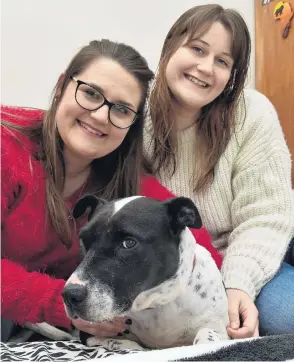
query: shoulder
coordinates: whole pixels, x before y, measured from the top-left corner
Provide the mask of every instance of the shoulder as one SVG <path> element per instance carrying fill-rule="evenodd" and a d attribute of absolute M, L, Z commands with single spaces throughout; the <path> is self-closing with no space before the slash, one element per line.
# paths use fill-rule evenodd
<path fill-rule="evenodd" d="M 20 130 L 12 128 L 2 122 L 3 121 L 9 122 L 13 126 L 33 126 L 42 121 L 43 112 L 37 110 L 25 109 L 13 107 L 5 107 L 1 107 L 1 169 L 2 180 L 6 180 L 8 183 L 14 179 L 21 178 L 25 178 L 29 176 L 32 165 L 32 161 L 39 151 L 39 145 L 37 141 L 32 139 L 26 134 Z"/>
<path fill-rule="evenodd" d="M 285 167 L 291 167 L 291 163 L 290 154 L 280 122 L 275 108 L 268 98 L 256 90 L 245 90 L 243 100 L 241 99 L 237 107 L 237 115 L 235 131 L 232 136 L 228 150 L 232 150 L 236 151 L 235 167 L 243 170 L 251 166 L 258 166 L 268 162 L 283 163 Z"/>
<path fill-rule="evenodd" d="M 3 166 L 7 166 L 6 162 L 10 161 L 14 164 L 19 164 L 21 160 L 22 160 L 28 155 L 32 155 L 37 146 L 27 137 L 18 131 L 12 130 L 2 125 L 1 126 L 1 149 L 2 169 L 3 171 Z"/>
<path fill-rule="evenodd" d="M 16 156 L 16 153 L 21 155 L 30 154 L 37 151 L 38 146 L 35 141 L 29 138 L 30 137 L 20 130 L 8 127 L 7 125 L 3 124 L 3 122 L 8 122 L 13 126 L 21 126 L 19 127 L 34 126 L 40 124 L 42 121 L 44 116 L 44 112 L 40 110 L 36 109 L 25 108 L 5 106 L 1 106 L 1 157 L 7 157 L 12 158 Z"/>
<path fill-rule="evenodd" d="M 32 149 L 34 148 L 29 146 L 29 141 L 25 143 L 23 135 L 20 139 L 14 132 L 13 132 L 8 129 L 4 129 L 4 127 L 1 127 L 1 166 L 2 188 L 7 184 L 8 185 L 11 183 L 15 182 L 19 179 L 24 179 L 28 177 L 30 173 L 30 167 L 33 154 Z"/>
<path fill-rule="evenodd" d="M 261 109 L 265 107 L 266 108 L 269 106 L 273 107 L 272 103 L 270 101 L 265 95 L 258 91 L 254 89 L 244 89 L 244 92 L 243 92 L 246 105 L 247 108 L 250 109 L 254 108 L 254 110 L 257 105 Z"/>
<path fill-rule="evenodd" d="M 243 126 L 251 126 L 257 123 L 261 124 L 261 126 L 266 126 L 274 123 L 279 124 L 278 116 L 274 106 L 268 98 L 264 95 L 256 90 L 252 89 L 245 89 L 243 93 L 238 102 L 236 110 L 236 124 Z"/>
<path fill-rule="evenodd" d="M 254 136 L 261 140 L 266 138 L 277 139 L 283 139 L 284 137 L 281 125 L 275 107 L 267 97 L 258 91 L 251 89 L 246 89 L 243 96 L 239 99 L 236 110 L 236 131 L 235 133 L 239 142 L 243 141 Z"/>
<path fill-rule="evenodd" d="M 14 123 L 20 125 L 33 125 L 43 120 L 45 112 L 42 110 L 34 108 L 21 107 L 9 106 L 1 105 L 1 120 L 2 120 Z"/>

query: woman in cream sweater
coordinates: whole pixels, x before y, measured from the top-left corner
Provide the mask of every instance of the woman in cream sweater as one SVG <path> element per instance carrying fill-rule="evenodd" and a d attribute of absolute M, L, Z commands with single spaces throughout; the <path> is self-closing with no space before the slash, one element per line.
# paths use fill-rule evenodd
<path fill-rule="evenodd" d="M 156 79 L 151 90 L 149 101 L 150 115 L 146 123 L 144 145 L 146 155 L 154 167 L 154 172 L 161 183 L 175 194 L 190 197 L 198 207 L 204 224 L 211 233 L 214 246 L 224 254 L 222 270 L 223 280 L 228 294 L 230 325 L 227 332 L 234 338 L 257 336 L 259 332 L 259 321 L 261 333 L 275 333 L 294 332 L 294 267 L 282 262 L 294 232 L 294 205 L 291 187 L 291 159 L 275 109 L 266 97 L 254 90 L 244 90 L 250 55 L 250 36 L 245 22 L 237 12 L 217 5 L 205 5 L 192 8 L 183 14 L 171 28 L 164 43 Z"/>

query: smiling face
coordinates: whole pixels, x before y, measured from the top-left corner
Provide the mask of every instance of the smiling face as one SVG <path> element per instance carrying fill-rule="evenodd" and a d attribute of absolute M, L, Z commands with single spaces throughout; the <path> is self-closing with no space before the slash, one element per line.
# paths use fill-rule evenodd
<path fill-rule="evenodd" d="M 58 131 L 64 143 L 64 152 L 73 156 L 75 160 L 80 159 L 81 161 L 90 162 L 95 159 L 100 158 L 110 153 L 120 146 L 124 139 L 129 129 L 120 129 L 114 126 L 109 120 L 109 106 L 105 105 L 96 111 L 90 111 L 83 108 L 76 102 L 75 95 L 77 85 L 76 81 L 71 80 L 68 85 L 59 104 L 56 114 L 56 120 Z M 78 74 L 75 78 L 79 80 L 96 86 L 111 103 L 126 104 L 137 113 L 142 96 L 142 91 L 138 82 L 131 74 L 115 61 L 102 57 L 91 63 L 83 72 Z"/>
<path fill-rule="evenodd" d="M 233 65 L 233 60 L 231 54 L 232 37 L 230 32 L 219 22 L 215 22 L 204 35 L 197 39 L 185 40 L 178 49 L 171 57 L 167 65 L 166 72 L 166 78 L 168 86 L 173 96 L 173 100 L 175 108 L 180 108 L 191 111 L 195 114 L 204 106 L 210 103 L 218 97 L 224 90 L 230 78 Z"/>

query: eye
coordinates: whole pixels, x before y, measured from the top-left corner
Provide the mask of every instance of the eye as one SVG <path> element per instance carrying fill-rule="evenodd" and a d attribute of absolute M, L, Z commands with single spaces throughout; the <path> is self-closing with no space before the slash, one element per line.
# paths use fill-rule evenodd
<path fill-rule="evenodd" d="M 196 46 L 192 48 L 196 51 L 195 52 L 200 54 L 204 54 L 204 51 L 202 50 L 203 49 L 197 46 Z"/>
<path fill-rule="evenodd" d="M 119 113 L 123 115 L 127 115 L 129 113 L 129 109 L 122 105 L 116 104 L 113 107 L 113 111 L 116 111 L 114 112 Z"/>
<path fill-rule="evenodd" d="M 221 65 L 225 65 L 224 66 L 228 67 L 228 63 L 224 60 L 220 58 L 217 60 Z"/>
<path fill-rule="evenodd" d="M 124 249 L 130 249 L 134 247 L 137 243 L 135 240 L 131 239 L 127 239 L 123 241 L 122 245 Z"/>
<path fill-rule="evenodd" d="M 98 100 L 102 99 L 102 95 L 95 89 L 92 87 L 85 84 L 81 84 L 79 88 L 78 89 L 81 93 L 86 99 L 93 100 Z"/>
<path fill-rule="evenodd" d="M 90 89 L 86 90 L 85 92 L 87 96 L 87 97 L 92 98 L 99 98 L 102 96 L 97 92 L 94 91 L 96 90 Z"/>

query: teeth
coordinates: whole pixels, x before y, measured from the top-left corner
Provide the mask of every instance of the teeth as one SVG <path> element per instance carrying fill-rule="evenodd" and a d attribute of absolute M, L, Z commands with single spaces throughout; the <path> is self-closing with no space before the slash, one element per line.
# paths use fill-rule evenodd
<path fill-rule="evenodd" d="M 85 124 L 79 121 L 79 124 L 85 129 L 91 133 L 101 136 L 104 134 L 93 129 L 89 127 Z"/>
<path fill-rule="evenodd" d="M 208 84 L 197 79 L 191 76 L 188 76 L 187 78 L 194 83 L 199 85 L 203 87 L 204 88 L 208 86 Z"/>

